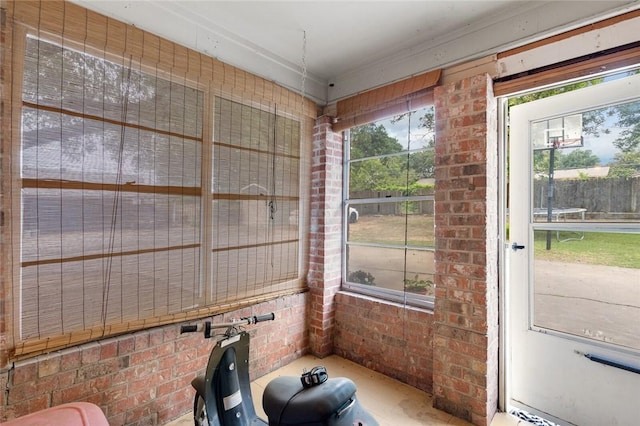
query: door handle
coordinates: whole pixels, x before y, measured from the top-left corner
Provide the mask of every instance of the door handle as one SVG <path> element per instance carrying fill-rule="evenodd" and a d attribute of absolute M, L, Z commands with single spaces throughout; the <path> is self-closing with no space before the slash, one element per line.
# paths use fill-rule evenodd
<path fill-rule="evenodd" d="M 514 242 L 511 247 L 514 251 L 523 249 L 526 247 L 523 245 L 519 245 L 518 243 Z"/>

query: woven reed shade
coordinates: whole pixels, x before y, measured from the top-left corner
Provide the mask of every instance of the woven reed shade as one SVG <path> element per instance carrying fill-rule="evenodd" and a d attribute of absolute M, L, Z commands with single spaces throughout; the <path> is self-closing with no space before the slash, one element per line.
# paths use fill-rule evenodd
<path fill-rule="evenodd" d="M 282 284 L 299 277 L 299 214 L 300 122 L 263 109 L 216 97 L 215 102 L 213 167 L 214 173 L 212 193 L 213 202 L 212 221 L 213 242 L 212 253 L 212 281 L 216 283 L 213 298 L 216 302 L 224 302 L 242 297 L 251 297 L 266 291 L 279 291 Z"/>
<path fill-rule="evenodd" d="M 7 21 L 11 43 L 4 69 L 13 71 L 13 100 L 8 119 L 12 126 L 3 142 L 12 173 L 3 207 L 10 224 L 2 230 L 13 230 L 8 282 L 3 281 L 8 335 L 8 359 L 17 359 L 108 336 L 215 314 L 303 290 L 308 238 L 298 227 L 308 219 L 308 206 L 299 201 L 308 196 L 310 161 L 310 139 L 317 106 L 301 96 L 248 73 L 148 33 L 64 1 L 24 1 L 7 3 Z"/>
<path fill-rule="evenodd" d="M 337 132 L 359 125 L 374 121 L 381 118 L 408 112 L 416 108 L 433 103 L 433 96 L 431 90 L 440 81 L 441 70 L 434 70 L 371 90 L 359 94 L 337 102 L 336 107 L 336 115 L 333 130 Z"/>
<path fill-rule="evenodd" d="M 22 193 L 21 248 L 21 340 L 55 336 L 150 317 L 160 317 L 196 305 L 199 299 L 200 263 L 200 207 L 204 92 L 186 85 L 184 79 L 168 80 L 146 71 L 125 59 L 118 63 L 71 49 L 37 36 L 27 36 L 24 61 L 21 158 Z"/>

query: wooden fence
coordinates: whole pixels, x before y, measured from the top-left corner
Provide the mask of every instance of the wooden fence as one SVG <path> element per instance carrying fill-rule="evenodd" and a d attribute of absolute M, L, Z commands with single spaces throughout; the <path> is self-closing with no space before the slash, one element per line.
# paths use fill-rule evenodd
<path fill-rule="evenodd" d="M 640 177 L 632 178 L 603 178 L 579 180 L 558 180 L 554 181 L 553 204 L 554 208 L 583 208 L 587 209 L 586 218 L 591 219 L 640 219 Z M 548 180 L 535 181 L 534 188 L 534 207 L 547 207 L 549 190 Z"/>

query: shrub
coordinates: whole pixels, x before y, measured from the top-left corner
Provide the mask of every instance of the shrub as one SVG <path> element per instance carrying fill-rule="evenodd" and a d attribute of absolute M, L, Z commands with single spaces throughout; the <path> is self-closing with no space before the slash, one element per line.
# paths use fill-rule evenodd
<path fill-rule="evenodd" d="M 369 285 L 375 285 L 374 282 L 375 279 L 373 275 L 367 272 L 360 270 L 349 273 L 348 277 L 348 281 L 356 283 L 364 284 Z"/>

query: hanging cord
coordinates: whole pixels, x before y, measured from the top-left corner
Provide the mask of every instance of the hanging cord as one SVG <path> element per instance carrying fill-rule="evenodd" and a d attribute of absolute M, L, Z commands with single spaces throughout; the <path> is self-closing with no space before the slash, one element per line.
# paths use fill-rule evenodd
<path fill-rule="evenodd" d="M 268 204 L 269 208 L 269 246 L 271 267 L 274 267 L 273 245 L 275 228 L 275 215 L 278 210 L 276 195 L 276 161 L 277 139 L 277 103 L 274 107 L 273 143 L 271 179 L 271 189 L 270 187 L 271 198 Z"/>
<path fill-rule="evenodd" d="M 301 84 L 301 100 L 302 104 L 301 111 L 303 116 L 302 119 L 302 123 L 304 126 L 304 116 L 305 94 L 305 87 L 307 76 L 307 64 L 306 60 L 307 50 L 307 42 L 306 31 L 303 31 L 302 56 Z"/>
<path fill-rule="evenodd" d="M 275 218 L 275 214 L 278 210 L 276 196 L 276 161 L 277 139 L 277 104 L 274 107 L 274 115 L 273 138 L 272 166 L 271 181 L 271 199 L 269 202 L 269 209 L 270 215 L 271 225 L 274 225 Z"/>
<path fill-rule="evenodd" d="M 103 290 L 102 311 L 101 315 L 102 323 L 102 333 L 105 334 L 108 311 L 109 296 L 113 258 L 118 213 L 120 208 L 120 200 L 122 193 L 122 189 L 124 153 L 125 137 L 126 128 L 125 124 L 127 116 L 128 104 L 131 85 L 132 57 L 130 55 L 126 80 L 123 82 L 125 86 L 125 90 L 123 94 L 123 105 L 122 110 L 120 139 L 119 143 L 115 191 L 112 208 L 109 241 L 107 253 L 107 264 L 105 270 L 103 282 Z"/>

